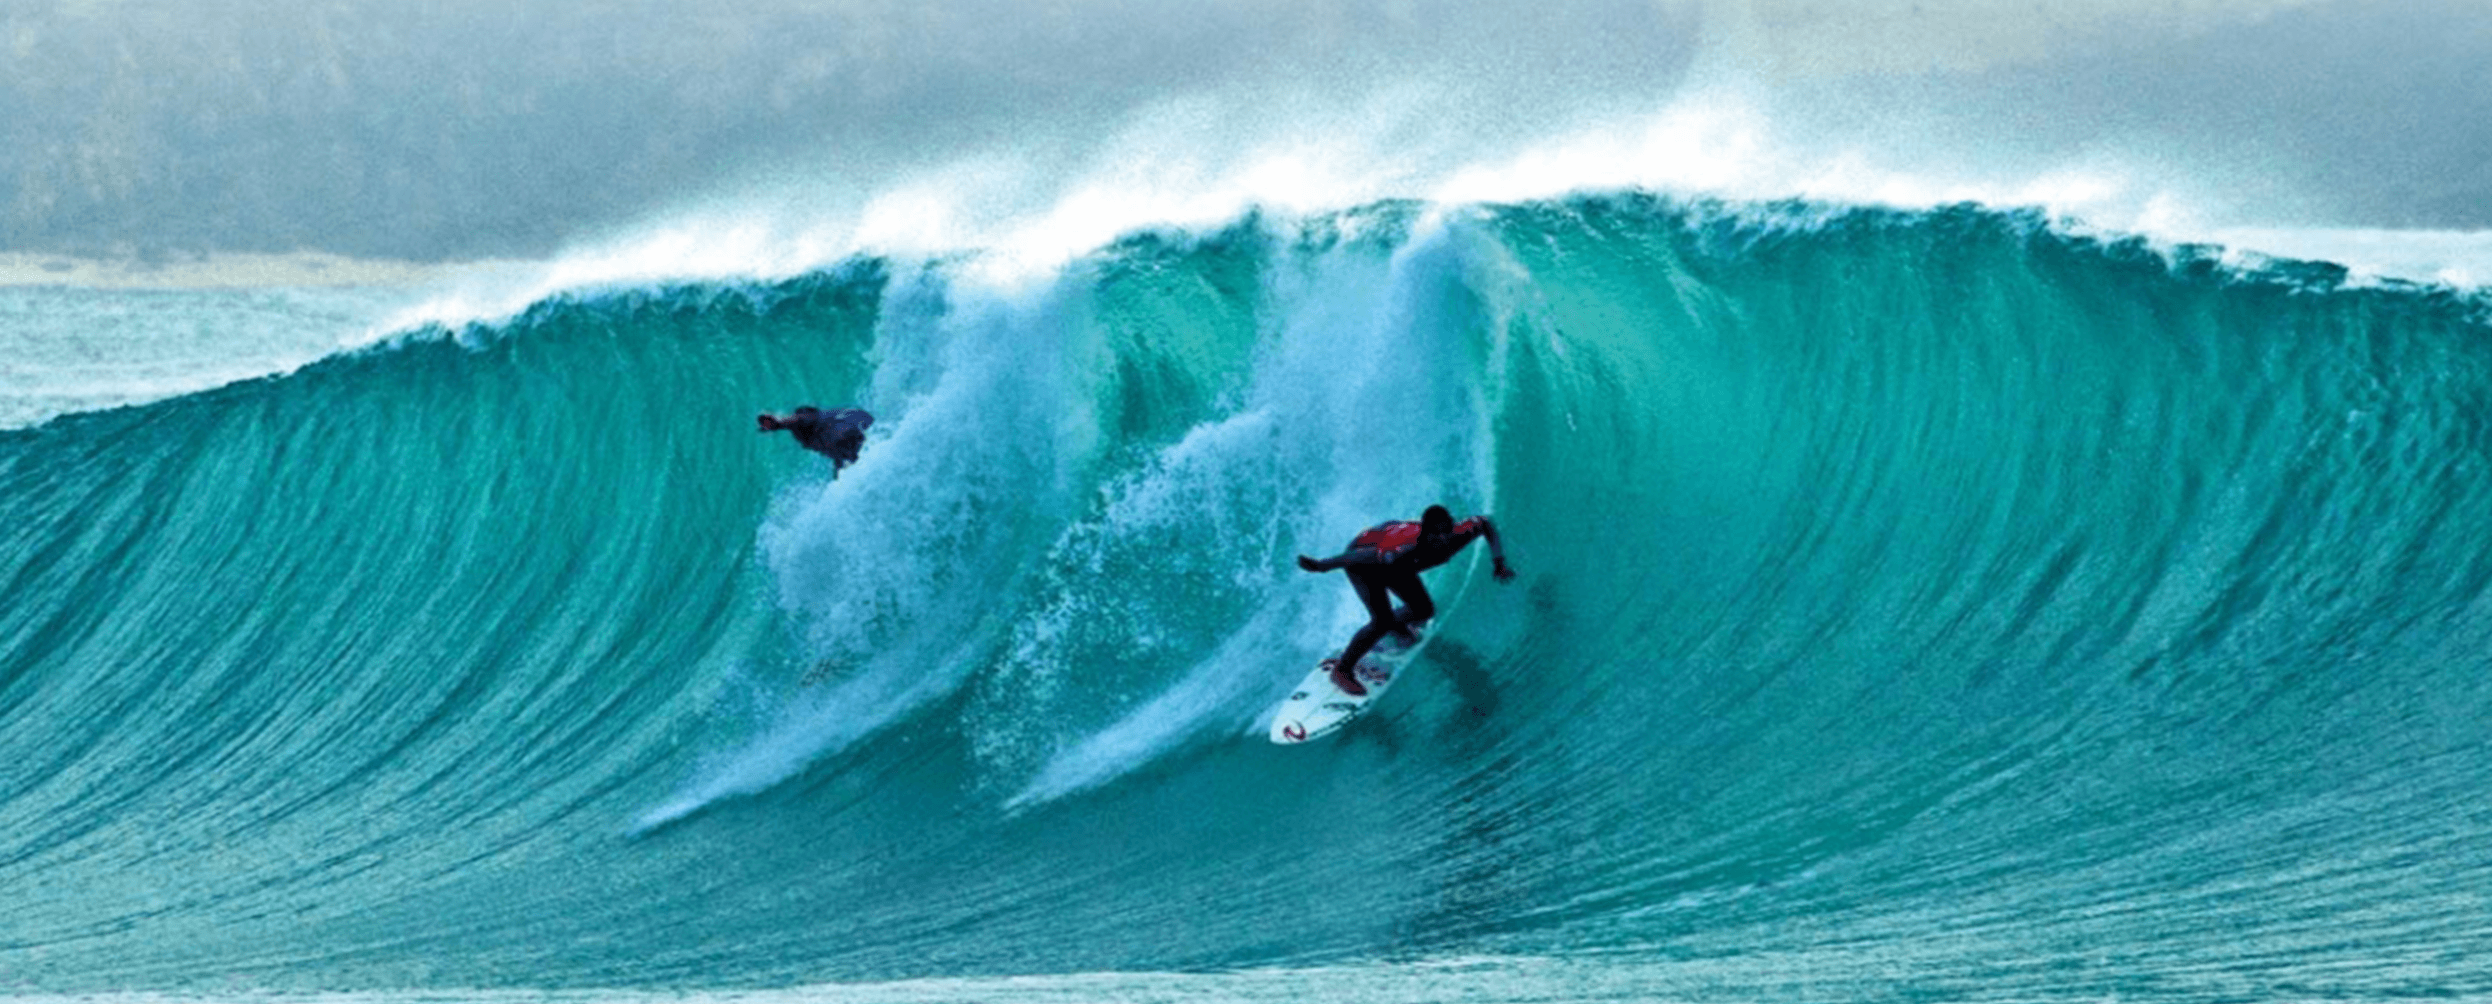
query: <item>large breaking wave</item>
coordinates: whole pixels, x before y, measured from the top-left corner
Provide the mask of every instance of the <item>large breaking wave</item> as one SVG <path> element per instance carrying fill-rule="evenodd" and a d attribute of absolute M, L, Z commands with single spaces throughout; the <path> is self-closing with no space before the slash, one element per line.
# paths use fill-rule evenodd
<path fill-rule="evenodd" d="M 30 989 L 742 986 L 921 976 L 1310 965 L 1357 958 L 1785 959 L 1673 985 L 1681 996 L 1753 996 L 1772 972 L 1894 972 L 1961 995 L 2490 992 L 2488 753 L 2492 349 L 2481 299 L 2442 288 L 2354 283 L 2324 264 L 2227 265 L 2218 251 L 2068 234 L 2018 212 L 1699 204 L 1624 195 L 1491 207 L 1389 203 L 1305 220 L 1255 216 L 1210 233 L 1139 233 L 1038 278 L 996 279 L 961 259 L 861 259 L 785 282 L 680 284 L 551 297 L 503 323 L 421 331 L 287 374 L 0 434 L 0 882 L 0 954 Z M 1380 714 L 1330 744 L 1282 750 L 1255 738 L 1260 716 L 1359 616 L 1345 586 L 1288 561 L 1435 501 L 1497 516 L 1523 580 L 1501 588 L 1461 561 L 1436 574 L 1440 638 Z M 750 416 L 803 402 L 864 405 L 882 416 L 862 461 L 838 479 Z"/>

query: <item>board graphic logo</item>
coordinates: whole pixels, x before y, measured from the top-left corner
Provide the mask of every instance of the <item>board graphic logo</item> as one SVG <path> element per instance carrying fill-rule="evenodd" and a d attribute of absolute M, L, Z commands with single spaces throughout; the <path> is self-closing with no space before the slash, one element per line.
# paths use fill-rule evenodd
<path fill-rule="evenodd" d="M 1302 740 L 1307 736 L 1304 727 L 1297 723 L 1291 723 L 1283 727 L 1282 734 L 1292 740 Z"/>

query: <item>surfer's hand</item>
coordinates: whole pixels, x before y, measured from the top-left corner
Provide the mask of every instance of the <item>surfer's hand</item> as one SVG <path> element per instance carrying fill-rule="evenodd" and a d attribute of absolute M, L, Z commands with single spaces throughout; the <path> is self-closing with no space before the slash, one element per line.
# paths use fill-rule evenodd
<path fill-rule="evenodd" d="M 1296 560 L 1299 567 L 1307 572 L 1321 572 L 1325 570 L 1317 560 L 1309 556 L 1299 555 Z"/>
<path fill-rule="evenodd" d="M 1498 582 L 1510 582 L 1515 578 L 1516 574 L 1512 568 L 1502 559 L 1497 559 L 1493 565 L 1493 575 Z"/>

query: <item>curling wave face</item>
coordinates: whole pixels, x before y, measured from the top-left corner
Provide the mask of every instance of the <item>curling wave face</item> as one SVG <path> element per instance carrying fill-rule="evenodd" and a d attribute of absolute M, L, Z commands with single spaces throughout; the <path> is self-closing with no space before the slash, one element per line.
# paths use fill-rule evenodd
<path fill-rule="evenodd" d="M 28 989 L 725 987 L 939 975 L 1229 968 L 1412 956 L 1787 960 L 1711 971 L 1679 996 L 1754 997 L 1794 970 L 1833 986 L 1897 969 L 1959 995 L 2492 992 L 2481 907 L 2492 881 L 2479 781 L 2492 766 L 2487 445 L 2492 349 L 2481 299 L 2289 262 L 2245 271 L 2199 251 L 2067 235 L 2017 213 L 1694 204 L 1625 196 L 1469 208 L 1390 203 L 1301 221 L 1254 217 L 1209 234 L 1136 234 L 1037 280 L 982 279 L 959 260 L 863 259 L 788 282 L 691 284 L 549 298 L 505 323 L 410 335 L 280 375 L 0 435 L 0 925 L 0 961 Z M 1288 562 L 1435 501 L 1496 515 L 1523 581 L 1501 589 L 1464 559 L 1436 574 L 1438 637 L 1384 712 L 1320 749 L 1276 749 L 1255 738 L 1261 714 L 1359 619 L 1347 589 Z M 802 402 L 866 404 L 882 419 L 847 473 L 750 431 L 753 412 Z"/>

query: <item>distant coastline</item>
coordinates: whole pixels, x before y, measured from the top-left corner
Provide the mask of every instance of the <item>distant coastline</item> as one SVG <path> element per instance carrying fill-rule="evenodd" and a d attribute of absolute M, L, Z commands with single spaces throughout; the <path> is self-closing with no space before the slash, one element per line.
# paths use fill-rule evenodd
<path fill-rule="evenodd" d="M 358 258 L 315 252 L 279 254 L 225 253 L 157 259 L 126 258 L 100 259 L 58 254 L 0 252 L 0 286 L 64 286 L 111 289 L 181 289 L 295 287 L 419 286 L 474 273 L 509 267 L 513 262 L 493 261 L 442 263 Z"/>

